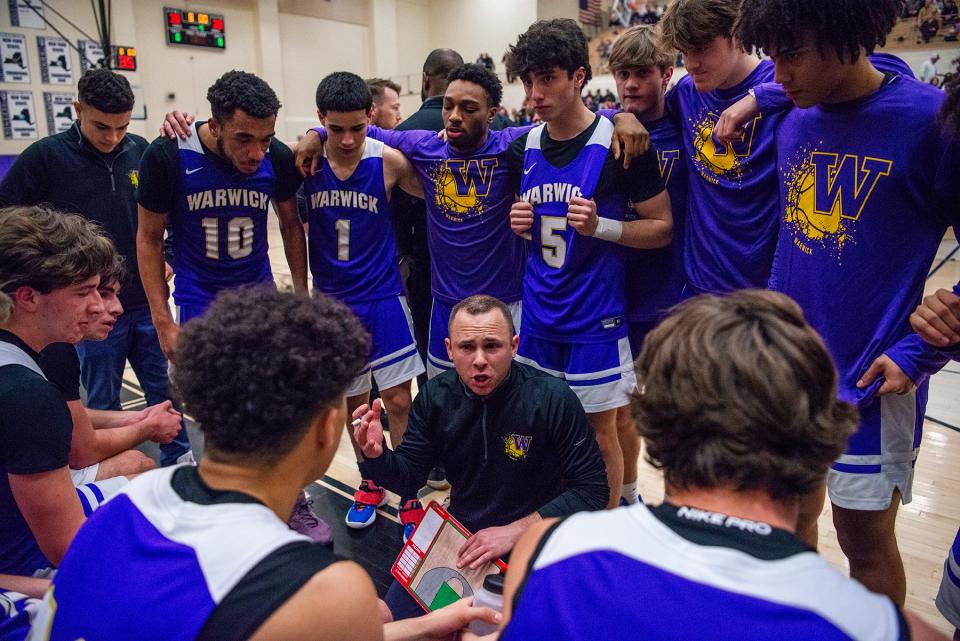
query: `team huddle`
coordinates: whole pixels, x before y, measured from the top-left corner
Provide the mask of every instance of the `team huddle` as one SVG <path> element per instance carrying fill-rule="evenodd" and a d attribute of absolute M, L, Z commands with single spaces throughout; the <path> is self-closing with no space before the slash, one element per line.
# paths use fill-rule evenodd
<path fill-rule="evenodd" d="M 589 111 L 580 98 L 591 78 L 587 38 L 572 19 L 536 21 L 506 52 L 507 77 L 520 80 L 542 124 L 507 128 L 497 118 L 503 89 L 497 75 L 449 50 L 433 51 L 424 66 L 424 107 L 397 128 L 396 88 L 342 71 L 324 76 L 315 93 L 319 125 L 291 149 L 274 137 L 280 99 L 265 81 L 248 72 L 228 71 L 208 89 L 209 119 L 172 112 L 153 144 L 125 132 L 133 102 L 127 80 L 105 69 L 81 78 L 75 126 L 24 151 L 0 186 L 0 590 L 0 639 L 477 639 L 463 628 L 476 619 L 500 629 L 483 639 L 694 639 L 708 630 L 750 639 L 939 639 L 941 635 L 904 609 L 907 582 L 894 531 L 898 506 L 910 502 L 930 377 L 960 353 L 960 283 L 921 302 L 926 273 L 949 226 L 960 232 L 960 95 L 919 83 L 901 59 L 878 52 L 901 12 L 903 0 L 671 0 L 658 26 L 631 26 L 614 42 L 608 63 L 624 110 Z M 425 514 L 417 490 L 443 470 L 451 488 L 448 510 L 473 533 L 458 554 L 458 568 L 508 560 L 502 613 L 462 602 L 428 613 L 395 581 L 380 602 L 366 572 L 332 552 L 330 528 L 312 512 L 303 490 L 328 469 L 346 428 L 362 478 L 344 522 L 365 529 L 394 492 L 406 542 Z M 817 520 L 828 496 L 849 579 L 817 556 Z M 960 544 L 948 556 L 936 606 L 960 629 Z M 641 437 L 667 491 L 661 505 L 644 505 L 636 490 Z M 277 291 L 267 251 L 270 203 L 276 213 L 293 292 Z M 408 204 L 423 199 L 428 262 L 410 265 Z M 121 411 L 119 382 L 128 359 L 147 393 L 147 410 Z M 204 433 L 204 456 L 195 463 L 178 402 Z M 161 468 L 132 448 L 148 439 L 161 444 Z M 689 73 L 670 88 L 676 51 Z M 429 283 L 428 300 L 417 295 L 417 268 Z"/>

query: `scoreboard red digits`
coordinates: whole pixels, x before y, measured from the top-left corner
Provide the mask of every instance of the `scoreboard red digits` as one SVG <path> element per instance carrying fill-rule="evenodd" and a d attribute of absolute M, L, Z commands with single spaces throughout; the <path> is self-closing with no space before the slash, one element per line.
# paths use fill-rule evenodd
<path fill-rule="evenodd" d="M 113 46 L 113 68 L 125 71 L 137 71 L 137 53 L 134 47 Z"/>
<path fill-rule="evenodd" d="M 165 7 L 164 13 L 168 44 L 175 45 L 187 45 L 225 49 L 225 24 L 223 15 L 193 10 L 189 11 L 177 8 Z"/>

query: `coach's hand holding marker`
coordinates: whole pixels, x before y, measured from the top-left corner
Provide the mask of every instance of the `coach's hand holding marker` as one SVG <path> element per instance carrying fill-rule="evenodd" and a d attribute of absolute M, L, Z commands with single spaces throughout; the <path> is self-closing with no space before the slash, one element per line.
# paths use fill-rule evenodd
<path fill-rule="evenodd" d="M 365 458 L 370 459 L 377 458 L 383 454 L 383 428 L 381 420 L 382 401 L 378 398 L 374 400 L 371 406 L 364 404 L 357 408 L 353 413 L 351 426 L 353 430 L 354 438 Z"/>

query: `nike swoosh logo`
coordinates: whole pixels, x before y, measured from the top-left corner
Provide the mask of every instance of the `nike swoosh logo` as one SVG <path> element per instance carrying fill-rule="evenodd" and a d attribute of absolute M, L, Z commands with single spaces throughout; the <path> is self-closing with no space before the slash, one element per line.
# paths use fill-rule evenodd
<path fill-rule="evenodd" d="M 529 167 L 524 169 L 523 174 L 526 175 L 530 173 L 537 163 L 535 163 Z"/>
<path fill-rule="evenodd" d="M 586 441 L 586 437 L 574 443 L 573 447 L 577 447 Z"/>
<path fill-rule="evenodd" d="M 203 169 L 203 167 L 199 167 L 201 168 L 197 168 L 190 170 L 185 170 L 185 175 L 190 175 L 199 171 Z"/>

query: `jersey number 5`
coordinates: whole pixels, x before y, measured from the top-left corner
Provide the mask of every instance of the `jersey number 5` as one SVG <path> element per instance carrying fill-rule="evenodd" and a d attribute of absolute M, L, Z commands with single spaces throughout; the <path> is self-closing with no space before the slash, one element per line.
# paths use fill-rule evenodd
<path fill-rule="evenodd" d="M 231 259 L 241 259 L 250 255 L 253 251 L 254 223 L 251 217 L 235 217 L 226 222 L 227 244 L 227 253 Z M 207 217 L 200 220 L 204 231 L 206 254 L 207 259 L 220 260 L 220 219 L 215 217 Z"/>
<path fill-rule="evenodd" d="M 567 220 L 565 216 L 541 216 L 541 251 L 544 262 L 551 267 L 558 269 L 562 268 L 566 259 L 567 242 L 561 234 L 566 230 Z"/>

